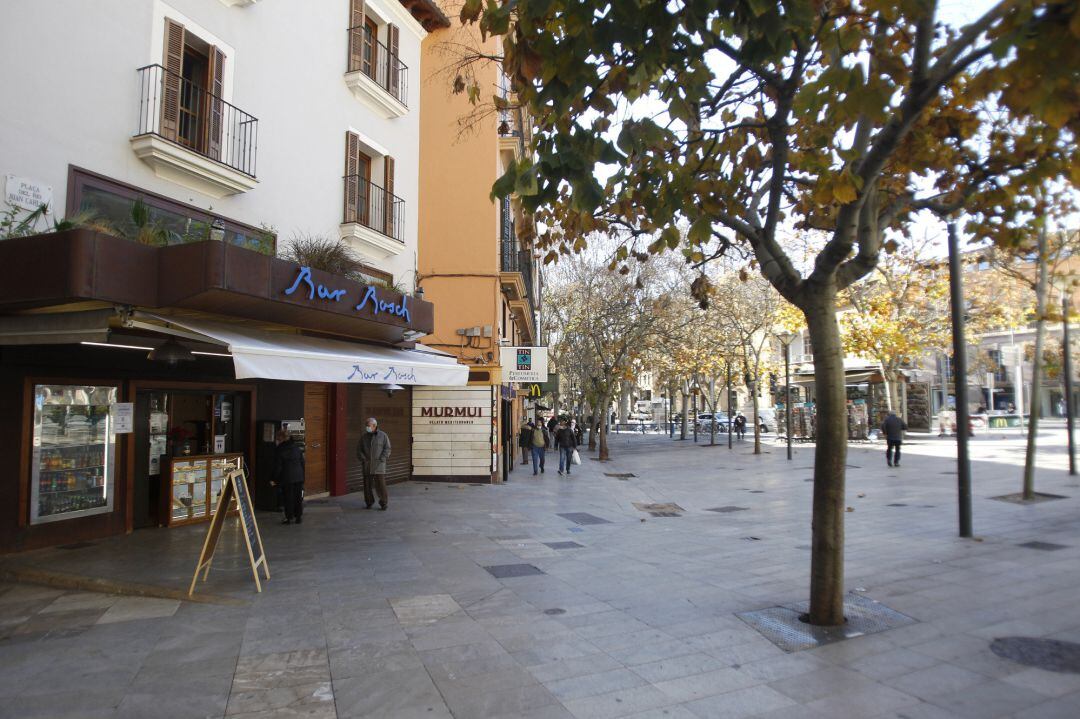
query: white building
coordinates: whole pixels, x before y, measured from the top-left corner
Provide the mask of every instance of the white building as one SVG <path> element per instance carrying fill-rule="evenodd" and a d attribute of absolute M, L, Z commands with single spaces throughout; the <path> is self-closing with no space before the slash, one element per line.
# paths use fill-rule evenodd
<path fill-rule="evenodd" d="M 141 197 L 173 244 L 207 237 L 215 220 L 224 225 L 227 241 L 269 251 L 268 229 L 282 248 L 297 234 L 343 237 L 361 254 L 373 277 L 412 290 L 416 263 L 419 153 L 419 46 L 427 30 L 446 21 L 429 0 L 320 0 L 316 2 L 258 2 L 254 0 L 38 0 L 4 3 L 0 13 L 0 92 L 6 108 L 0 116 L 0 175 L 7 176 L 5 198 L 18 187 L 42 192 L 55 219 L 89 209 L 114 226 L 129 224 L 132 202 Z"/>

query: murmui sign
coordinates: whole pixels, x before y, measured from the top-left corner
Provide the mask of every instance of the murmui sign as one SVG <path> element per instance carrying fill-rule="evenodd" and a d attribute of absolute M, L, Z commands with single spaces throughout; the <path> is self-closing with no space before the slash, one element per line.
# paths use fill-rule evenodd
<path fill-rule="evenodd" d="M 341 302 L 350 294 L 347 289 L 330 287 L 314 281 L 310 267 L 301 266 L 292 284 L 284 292 L 285 296 L 299 292 L 307 295 L 308 299 L 314 301 Z M 368 285 L 354 308 L 358 312 L 367 310 L 377 317 L 383 313 L 402 318 L 408 323 L 411 319 L 407 295 L 402 294 L 399 302 L 391 302 L 379 299 L 375 286 Z"/>

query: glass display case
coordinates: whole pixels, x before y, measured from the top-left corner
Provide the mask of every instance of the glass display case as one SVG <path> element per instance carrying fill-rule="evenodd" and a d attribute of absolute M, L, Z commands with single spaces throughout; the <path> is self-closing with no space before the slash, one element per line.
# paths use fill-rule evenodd
<path fill-rule="evenodd" d="M 214 513 L 223 488 L 224 480 L 228 473 L 243 468 L 243 454 L 217 454 L 211 455 L 168 457 L 162 458 L 166 463 L 161 474 L 165 483 L 162 494 L 168 504 L 162 514 L 168 527 L 208 520 Z"/>
<path fill-rule="evenodd" d="M 115 432 L 110 410 L 117 400 L 118 388 L 110 386 L 57 385 L 35 385 L 32 448 L 30 522 L 36 524 L 110 512 L 113 507 L 115 452 Z"/>

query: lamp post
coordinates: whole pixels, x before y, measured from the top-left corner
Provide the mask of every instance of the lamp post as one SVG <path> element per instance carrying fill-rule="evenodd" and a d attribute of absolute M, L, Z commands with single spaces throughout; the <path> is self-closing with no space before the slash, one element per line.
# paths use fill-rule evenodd
<path fill-rule="evenodd" d="M 1068 453 L 1069 457 L 1069 474 L 1075 476 L 1077 472 L 1075 453 L 1074 428 L 1074 419 L 1072 369 L 1069 325 L 1070 297 L 1063 293 L 1062 298 L 1063 326 L 1063 364 L 1064 386 L 1067 426 Z"/>
<path fill-rule="evenodd" d="M 948 222 L 947 227 L 952 322 L 954 373 L 954 393 L 956 406 L 959 531 L 960 537 L 969 538 L 973 537 L 972 518 L 971 477 L 968 444 L 969 418 L 967 384 L 967 349 L 965 337 L 965 307 L 963 297 L 961 267 L 955 222 Z"/>
<path fill-rule="evenodd" d="M 693 440 L 696 444 L 698 440 L 698 394 L 700 390 L 695 374 L 691 388 L 692 400 L 693 424 Z"/>
<path fill-rule="evenodd" d="M 789 351 L 791 343 L 795 337 L 794 333 L 787 331 L 778 334 L 777 338 L 783 346 L 784 354 L 785 375 L 784 388 L 784 403 L 786 434 L 786 442 L 787 458 L 789 461 L 793 459 L 792 450 L 791 412 L 790 369 L 789 365 L 790 357 Z"/>

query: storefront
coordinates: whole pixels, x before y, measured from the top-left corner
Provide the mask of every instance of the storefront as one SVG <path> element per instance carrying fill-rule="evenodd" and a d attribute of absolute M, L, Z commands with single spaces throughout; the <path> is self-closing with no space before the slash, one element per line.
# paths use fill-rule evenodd
<path fill-rule="evenodd" d="M 82 541 L 150 526 L 174 526 L 208 519 L 226 470 L 246 464 L 258 507 L 273 508 L 276 499 L 269 483 L 276 429 L 285 428 L 306 443 L 306 492 L 341 494 L 359 487 L 354 447 L 365 418 L 375 416 L 392 441 L 391 479 L 408 479 L 412 470 L 412 386 L 464 386 L 468 371 L 452 358 L 411 344 L 406 337 L 431 331 L 434 307 L 421 300 L 307 268 L 219 240 L 155 248 L 87 230 L 75 230 L 0 242 L 0 267 L 27 269 L 11 275 L 0 287 L 0 427 L 7 441 L 0 453 L 0 553 Z"/>

